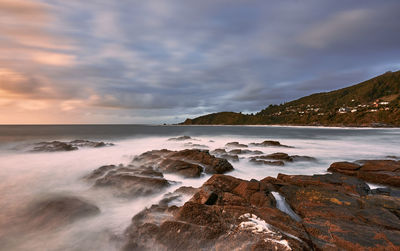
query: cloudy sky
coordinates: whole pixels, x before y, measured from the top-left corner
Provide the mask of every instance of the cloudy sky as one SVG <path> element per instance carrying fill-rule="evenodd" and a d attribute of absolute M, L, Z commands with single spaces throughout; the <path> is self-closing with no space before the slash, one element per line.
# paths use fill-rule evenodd
<path fill-rule="evenodd" d="M 296 0 L 281 1 L 275 0 L 168 0 L 85 0 L 0 0 L 0 124 L 27 123 L 173 123 L 182 121 L 186 118 L 219 111 L 234 111 L 253 112 L 261 110 L 270 104 L 277 104 L 317 92 L 332 90 L 360 82 L 390 70 L 400 70 L 400 0 L 371 1 L 367 0 L 352 1 Z"/>

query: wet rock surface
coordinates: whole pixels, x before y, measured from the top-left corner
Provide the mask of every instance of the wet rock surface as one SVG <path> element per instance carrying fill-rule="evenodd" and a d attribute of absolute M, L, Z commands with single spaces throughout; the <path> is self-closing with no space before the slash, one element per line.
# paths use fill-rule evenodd
<path fill-rule="evenodd" d="M 143 211 L 134 217 L 131 225 L 126 232 L 127 242 L 124 250 L 227 250 L 231 249 L 240 250 L 249 250 L 259 247 L 277 248 L 277 250 L 289 250 L 289 248 L 300 250 L 310 248 L 306 242 L 296 237 L 289 237 L 293 234 L 307 240 L 307 235 L 301 225 L 275 207 L 275 201 L 269 190 L 258 181 L 247 181 L 224 175 L 214 175 L 206 182 L 190 200 L 180 207 L 173 206 L 169 207 L 157 205 Z M 290 227 L 286 222 L 291 222 Z"/>
<path fill-rule="evenodd" d="M 247 181 L 224 175 L 214 175 L 182 206 L 155 205 L 134 217 L 131 225 L 126 232 L 126 250 L 286 250 L 397 250 L 400 246 L 400 198 L 375 192 L 363 181 L 355 177 L 335 173 L 331 174 L 309 176 L 280 174 L 277 178 L 267 177 L 261 181 L 253 180 Z M 284 199 L 290 210 L 277 210 L 276 194 Z M 294 212 L 297 218 L 284 213 L 289 211 Z"/>
<path fill-rule="evenodd" d="M 154 170 L 150 167 L 137 167 L 130 165 L 126 166 L 120 165 L 119 166 L 113 165 L 106 165 L 95 170 L 85 178 L 94 183 L 94 187 L 99 188 L 109 188 L 116 196 L 123 197 L 130 197 L 145 196 L 161 192 L 172 184 L 174 184 L 174 182 L 166 180 L 161 172 Z"/>
<path fill-rule="evenodd" d="M 210 174 L 223 173 L 233 170 L 232 165 L 226 159 L 214 157 L 208 151 L 196 149 L 188 149 L 180 151 L 172 151 L 164 149 L 162 150 L 155 150 L 147 152 L 135 157 L 130 164 L 126 166 L 122 165 L 107 165 L 100 167 L 85 177 L 88 180 L 94 183 L 94 187 L 101 188 L 110 188 L 116 196 L 129 197 L 145 196 L 162 192 L 166 188 L 175 183 L 174 181 L 166 180 L 163 174 L 176 174 L 188 178 L 195 178 L 199 177 L 204 173 Z"/>
<path fill-rule="evenodd" d="M 358 177 L 366 181 L 374 183 L 387 185 L 392 186 L 400 187 L 400 161 L 392 160 L 360 160 L 355 162 L 335 162 L 329 167 L 328 171 L 335 172 Z"/>
<path fill-rule="evenodd" d="M 273 165 L 277 166 L 281 166 L 285 165 L 285 162 L 304 161 L 316 161 L 316 159 L 312 157 L 308 156 L 304 156 L 294 155 L 291 156 L 286 153 L 280 152 L 276 152 L 278 153 L 267 154 L 269 155 L 263 155 L 251 157 L 249 161 L 252 163 L 257 164 Z"/>
<path fill-rule="evenodd" d="M 252 143 L 248 144 L 251 146 L 264 147 L 281 147 L 290 148 L 294 148 L 293 146 L 289 146 L 281 144 L 279 141 L 267 140 L 264 141 L 260 143 Z"/>
<path fill-rule="evenodd" d="M 216 157 L 210 154 L 208 150 L 188 149 L 180 151 L 170 151 L 165 149 L 163 150 L 158 150 L 146 152 L 136 157 L 132 162 L 133 165 L 140 166 L 152 166 L 156 170 L 166 173 L 166 172 L 179 174 L 185 177 L 198 177 L 203 172 L 209 174 L 221 174 L 233 170 L 233 166 L 225 159 Z M 200 172 L 195 175 L 191 175 L 187 176 L 185 169 L 195 169 Z M 183 164 L 186 163 L 187 167 Z M 175 168 L 177 166 L 180 168 Z"/>
<path fill-rule="evenodd" d="M 65 142 L 59 141 L 43 142 L 35 143 L 33 146 L 32 152 L 50 152 L 65 151 L 69 151 L 78 150 L 79 148 L 86 147 L 98 148 L 99 147 L 112 146 L 115 144 L 111 143 L 99 142 L 84 140 L 73 140 L 75 141 Z"/>

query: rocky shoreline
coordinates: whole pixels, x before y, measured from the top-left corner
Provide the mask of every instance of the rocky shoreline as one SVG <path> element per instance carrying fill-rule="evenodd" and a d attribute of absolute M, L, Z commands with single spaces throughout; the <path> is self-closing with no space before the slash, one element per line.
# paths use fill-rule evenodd
<path fill-rule="evenodd" d="M 134 215 L 130 225 L 118 239 L 122 250 L 400 250 L 400 160 L 393 155 L 384 160 L 360 160 L 353 162 L 337 162 L 330 165 L 327 174 L 315 175 L 290 175 L 280 174 L 276 177 L 268 177 L 258 180 L 244 180 L 228 175 L 235 168 L 228 162 L 246 158 L 251 163 L 259 165 L 284 165 L 289 162 L 302 161 L 319 161 L 311 156 L 290 155 L 282 152 L 266 154 L 262 151 L 249 149 L 250 146 L 293 148 L 276 141 L 266 141 L 259 143 L 242 144 L 238 142 L 231 142 L 212 151 L 196 149 L 173 151 L 165 149 L 149 151 L 136 156 L 126 165 L 107 165 L 99 167 L 84 177 L 85 182 L 91 184 L 93 190 L 100 189 L 111 191 L 113 196 L 128 198 L 144 197 L 164 192 L 169 187 L 180 184 L 164 175 L 171 174 L 185 178 L 196 179 L 207 174 L 212 176 L 199 188 L 181 186 L 173 192 L 167 194 L 157 203 Z M 51 197 L 33 205 L 24 217 L 24 221 L 33 226 L 42 225 L 66 224 L 82 217 L 89 217 L 102 213 L 100 208 L 78 197 Z M 170 139 L 170 141 L 187 141 L 196 139 L 185 136 Z M 381 185 L 371 187 L 367 182 Z"/>
<path fill-rule="evenodd" d="M 372 189 L 362 179 L 337 173 L 310 176 L 279 174 L 277 178 L 267 177 L 261 180 L 243 180 L 226 175 L 215 174 L 203 184 L 184 205 L 179 207 L 162 204 L 154 205 L 133 217 L 131 225 L 126 232 L 127 242 L 123 250 L 296 250 L 398 250 L 400 246 L 400 190 L 394 188 Z M 374 159 L 373 163 L 383 168 L 388 161 Z M 390 174 L 397 177 L 400 169 L 396 169 Z"/>

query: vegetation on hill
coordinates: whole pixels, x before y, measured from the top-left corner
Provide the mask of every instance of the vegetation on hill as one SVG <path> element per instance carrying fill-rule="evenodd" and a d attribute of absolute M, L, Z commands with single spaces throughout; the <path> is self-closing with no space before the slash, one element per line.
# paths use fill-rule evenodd
<path fill-rule="evenodd" d="M 400 126 L 400 71 L 395 72 L 389 72 L 361 83 L 341 89 L 329 92 L 317 93 L 286 103 L 279 105 L 271 105 L 264 109 L 258 113 L 249 115 L 231 112 L 223 112 L 206 115 L 193 119 L 188 119 L 182 123 L 186 125 L 195 124 L 238 125 L 269 125 L 273 124 L 288 125 L 311 125 L 334 126 Z"/>

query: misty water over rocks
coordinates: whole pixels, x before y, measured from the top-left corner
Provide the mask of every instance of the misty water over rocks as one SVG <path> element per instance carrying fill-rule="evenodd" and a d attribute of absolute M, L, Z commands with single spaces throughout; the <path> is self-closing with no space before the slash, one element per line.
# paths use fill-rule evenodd
<path fill-rule="evenodd" d="M 128 166 L 135 157 L 147 151 L 166 149 L 173 151 L 195 148 L 207 149 L 211 152 L 216 149 L 225 149 L 219 153 L 231 155 L 237 154 L 238 161 L 232 161 L 227 158 L 234 168 L 228 175 L 247 180 L 255 179 L 260 180 L 268 176 L 276 177 L 278 173 L 311 175 L 325 173 L 331 163 L 339 161 L 353 161 L 363 159 L 381 159 L 387 156 L 399 156 L 400 136 L 400 129 L 357 129 L 284 127 L 216 126 L 196 126 L 192 127 L 176 126 L 134 126 L 84 126 L 0 127 L 0 181 L 0 250 L 119 250 L 123 244 L 123 233 L 130 223 L 133 216 L 145 208 L 157 203 L 181 186 L 199 187 L 212 176 L 204 172 L 197 178 L 188 178 L 172 173 L 163 173 L 164 179 L 174 182 L 159 192 L 147 196 L 127 197 L 116 196 L 110 189 L 94 188 L 93 183 L 84 178 L 98 168 L 107 165 L 119 165 Z M 29 145 L 39 142 L 56 140 L 69 142 L 78 139 L 112 142 L 114 146 L 99 148 L 83 148 L 73 151 L 47 152 L 29 152 Z M 255 152 L 265 156 L 276 153 L 284 153 L 288 156 L 308 156 L 316 160 L 284 161 L 284 165 L 255 164 L 250 161 Z M 39 204 L 46 217 L 37 219 L 32 207 Z M 266 140 L 273 140 L 290 147 L 260 144 Z M 72 207 L 67 206 L 58 200 L 49 202 L 49 198 L 67 198 Z M 171 202 L 181 205 L 190 197 L 183 197 Z M 59 216 L 55 212 L 65 210 L 70 213 Z M 238 151 L 241 145 L 246 145 L 248 151 Z M 239 144 L 227 144 L 232 142 Z M 168 140 L 172 138 L 179 140 Z"/>

